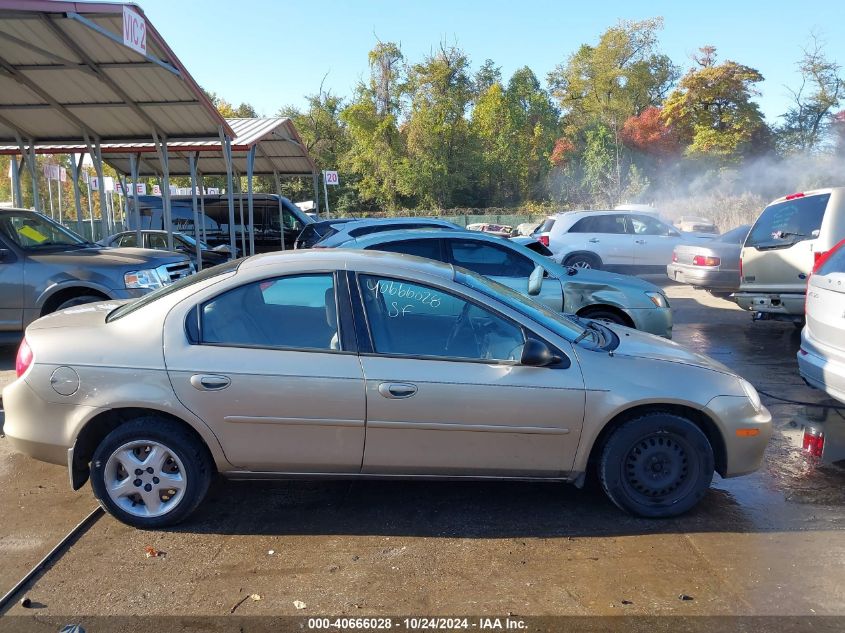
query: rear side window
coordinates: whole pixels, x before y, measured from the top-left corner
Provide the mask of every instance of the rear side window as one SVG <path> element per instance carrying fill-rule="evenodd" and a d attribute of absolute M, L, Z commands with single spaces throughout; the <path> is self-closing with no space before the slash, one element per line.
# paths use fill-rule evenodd
<path fill-rule="evenodd" d="M 744 245 L 751 247 L 770 248 L 787 247 L 801 241 L 818 237 L 812 233 L 819 231 L 824 217 L 830 194 L 823 194 L 789 200 L 766 207 L 754 225 Z"/>
<path fill-rule="evenodd" d="M 535 231 L 535 233 L 542 233 L 551 231 L 551 230 L 555 223 L 555 218 L 547 218 Z"/>
<path fill-rule="evenodd" d="M 832 273 L 845 273 L 845 239 L 836 246 L 834 251 L 816 273 L 819 275 L 826 275 Z"/>

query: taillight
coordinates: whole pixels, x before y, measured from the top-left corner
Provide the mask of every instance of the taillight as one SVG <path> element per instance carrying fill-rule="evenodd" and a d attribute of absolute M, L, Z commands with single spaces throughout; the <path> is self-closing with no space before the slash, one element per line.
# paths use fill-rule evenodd
<path fill-rule="evenodd" d="M 547 235 L 541 235 L 538 237 L 538 241 L 546 247 L 548 248 L 550 243 L 549 240 L 549 236 Z"/>
<path fill-rule="evenodd" d="M 824 448 L 824 433 L 809 428 L 805 428 L 803 437 L 802 448 L 803 451 L 813 457 L 820 458 L 822 457 Z"/>
<path fill-rule="evenodd" d="M 716 266 L 720 265 L 720 258 L 716 257 L 698 255 L 693 257 L 692 265 L 699 266 Z"/>
<path fill-rule="evenodd" d="M 33 353 L 26 339 L 24 338 L 19 347 L 16 359 L 16 374 L 19 379 L 29 368 L 33 361 Z"/>
<path fill-rule="evenodd" d="M 672 257 L 672 262 L 674 263 L 678 262 L 678 258 L 677 253 L 673 252 Z"/>
<path fill-rule="evenodd" d="M 740 280 L 742 280 L 743 276 L 743 261 L 742 257 L 740 257 L 739 262 L 739 270 Z"/>

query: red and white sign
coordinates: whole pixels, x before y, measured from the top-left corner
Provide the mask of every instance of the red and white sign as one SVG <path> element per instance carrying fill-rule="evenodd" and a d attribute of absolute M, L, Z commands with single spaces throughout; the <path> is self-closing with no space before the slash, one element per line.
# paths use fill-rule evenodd
<path fill-rule="evenodd" d="M 136 191 L 137 195 L 146 195 L 147 193 L 147 187 L 146 183 L 136 183 Z"/>
<path fill-rule="evenodd" d="M 337 171 L 324 171 L 325 185 L 339 185 L 339 179 Z"/>
<path fill-rule="evenodd" d="M 158 184 L 154 184 L 152 194 L 158 196 L 162 195 L 161 194 L 161 189 L 159 185 Z"/>
<path fill-rule="evenodd" d="M 147 55 L 146 32 L 146 24 L 143 17 L 127 6 L 123 6 L 123 43 L 128 47 L 144 55 Z"/>

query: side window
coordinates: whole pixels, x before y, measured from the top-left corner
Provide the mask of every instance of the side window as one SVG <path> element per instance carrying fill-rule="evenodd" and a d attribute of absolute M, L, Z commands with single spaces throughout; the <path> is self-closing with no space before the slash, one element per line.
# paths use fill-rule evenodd
<path fill-rule="evenodd" d="M 631 216 L 630 219 L 633 233 L 639 235 L 669 235 L 672 229 L 657 219 L 646 216 Z"/>
<path fill-rule="evenodd" d="M 167 250 L 167 240 L 165 235 L 157 234 L 148 234 L 148 238 L 149 248 L 163 250 Z M 176 247 L 176 243 L 174 243 L 174 248 Z"/>
<path fill-rule="evenodd" d="M 573 233 L 587 233 L 596 232 L 594 226 L 594 218 L 590 217 L 586 217 L 579 220 L 570 228 L 568 232 Z"/>
<path fill-rule="evenodd" d="M 115 246 L 120 247 L 133 247 L 137 246 L 136 234 L 132 233 L 121 236 L 116 240 Z"/>
<path fill-rule="evenodd" d="M 388 243 L 378 244 L 367 248 L 366 250 L 374 250 L 411 255 L 437 260 L 442 260 L 441 256 L 440 241 L 435 239 L 418 239 L 416 240 L 406 240 Z"/>
<path fill-rule="evenodd" d="M 451 251 L 451 259 L 454 264 L 468 269 L 479 274 L 487 276 L 510 277 L 529 277 L 535 267 L 532 261 L 523 255 L 495 245 L 472 240 L 455 240 L 447 240 Z"/>
<path fill-rule="evenodd" d="M 376 353 L 409 356 L 420 356 L 459 359 L 500 361 L 519 360 L 525 339 L 522 328 L 491 312 L 459 297 L 438 289 L 415 283 L 383 277 L 360 275 L 359 284 Z"/>
<path fill-rule="evenodd" d="M 203 304 L 201 310 L 201 343 L 221 345 L 328 350 L 340 350 L 340 342 L 333 276 L 329 273 L 283 277 L 247 284 L 229 291 Z"/>
<path fill-rule="evenodd" d="M 624 216 L 618 215 L 596 215 L 583 218 L 570 228 L 570 232 L 606 234 L 623 234 L 626 232 Z"/>

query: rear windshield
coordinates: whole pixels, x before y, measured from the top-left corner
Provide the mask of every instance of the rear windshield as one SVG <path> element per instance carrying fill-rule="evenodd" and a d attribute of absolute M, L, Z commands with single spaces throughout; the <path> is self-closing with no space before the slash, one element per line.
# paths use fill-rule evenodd
<path fill-rule="evenodd" d="M 105 322 L 112 322 L 179 290 L 220 275 L 233 272 L 238 268 L 243 259 L 236 259 L 204 270 L 198 273 L 182 278 L 171 284 L 150 292 L 135 300 L 117 307 L 108 314 Z"/>
<path fill-rule="evenodd" d="M 743 244 L 749 232 L 750 227 L 747 225 L 742 225 L 723 234 L 712 241 L 735 244 Z"/>
<path fill-rule="evenodd" d="M 535 233 L 541 233 L 546 232 L 550 232 L 555 223 L 555 218 L 547 218 L 535 231 Z"/>
<path fill-rule="evenodd" d="M 787 247 L 801 241 L 817 237 L 830 196 L 830 193 L 797 198 L 770 205 L 763 212 L 754 225 L 744 245 L 765 249 L 770 249 Z"/>
<path fill-rule="evenodd" d="M 368 226 L 350 230 L 348 234 L 352 237 L 359 237 L 375 233 L 400 229 L 405 230 L 437 228 L 449 228 L 436 223 L 408 223 L 406 224 L 388 224 Z"/>
<path fill-rule="evenodd" d="M 842 240 L 833 250 L 835 251 L 830 255 L 822 266 L 815 273 L 819 275 L 826 275 L 832 273 L 845 273 L 845 240 Z"/>

